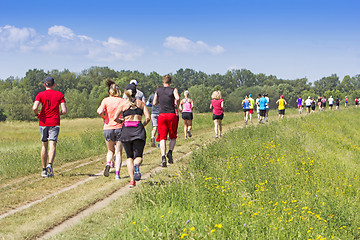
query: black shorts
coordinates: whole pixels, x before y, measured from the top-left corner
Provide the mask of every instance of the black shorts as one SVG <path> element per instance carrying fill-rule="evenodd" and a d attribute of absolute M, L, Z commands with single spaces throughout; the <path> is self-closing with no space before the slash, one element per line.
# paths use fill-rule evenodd
<path fill-rule="evenodd" d="M 315 106 L 311 106 L 311 109 L 314 110 L 315 110 Z"/>
<path fill-rule="evenodd" d="M 329 107 L 332 107 L 333 105 L 334 104 L 329 104 Z"/>
<path fill-rule="evenodd" d="M 326 103 L 322 102 L 321 105 L 323 108 L 326 107 Z"/>
<path fill-rule="evenodd" d="M 266 115 L 266 110 L 260 110 L 260 115 L 261 117 L 265 117 Z"/>
<path fill-rule="evenodd" d="M 285 115 L 285 109 L 281 109 L 283 110 L 278 110 L 279 115 Z"/>
<path fill-rule="evenodd" d="M 358 102 L 355 102 L 355 105 L 358 105 Z"/>
<path fill-rule="evenodd" d="M 222 113 L 221 115 L 217 115 L 213 114 L 213 120 L 220 119 L 218 120 L 223 120 L 224 114 Z"/>
<path fill-rule="evenodd" d="M 250 111 L 250 109 L 243 109 L 243 113 L 244 112 Z"/>
<path fill-rule="evenodd" d="M 193 113 L 191 112 L 183 112 L 182 115 L 182 119 L 185 120 L 193 120 Z"/>
<path fill-rule="evenodd" d="M 136 140 L 126 142 L 122 142 L 123 145 L 127 156 L 127 158 L 131 158 L 134 159 L 138 157 L 142 157 L 143 156 L 143 152 L 145 145 L 145 141 L 140 139 L 136 139 Z"/>

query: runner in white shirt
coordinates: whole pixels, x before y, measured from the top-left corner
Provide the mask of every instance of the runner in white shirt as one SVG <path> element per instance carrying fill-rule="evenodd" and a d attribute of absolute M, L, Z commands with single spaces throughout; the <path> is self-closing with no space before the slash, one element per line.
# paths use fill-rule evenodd
<path fill-rule="evenodd" d="M 310 114 L 310 110 L 312 101 L 310 97 L 310 95 L 305 101 L 305 105 L 307 110 L 307 114 Z"/>
<path fill-rule="evenodd" d="M 329 110 L 332 110 L 333 105 L 334 101 L 333 97 L 331 95 L 329 99 L 328 98 L 329 106 Z"/>

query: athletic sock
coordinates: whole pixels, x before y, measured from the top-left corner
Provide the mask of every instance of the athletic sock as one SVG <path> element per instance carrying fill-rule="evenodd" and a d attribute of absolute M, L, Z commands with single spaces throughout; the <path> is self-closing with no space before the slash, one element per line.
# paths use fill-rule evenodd
<path fill-rule="evenodd" d="M 110 161 L 106 163 L 106 165 L 110 165 L 111 163 L 111 161 Z"/>
<path fill-rule="evenodd" d="M 117 171 L 116 170 L 115 175 L 119 175 L 119 172 L 121 171 Z"/>
<path fill-rule="evenodd" d="M 46 171 L 48 169 L 44 168 L 43 167 L 43 171 Z"/>

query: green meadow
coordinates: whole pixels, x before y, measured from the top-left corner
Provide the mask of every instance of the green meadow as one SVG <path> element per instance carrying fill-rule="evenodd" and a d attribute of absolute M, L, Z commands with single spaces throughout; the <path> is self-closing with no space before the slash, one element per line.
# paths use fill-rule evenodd
<path fill-rule="evenodd" d="M 360 185 L 359 181 L 360 161 L 360 137 L 358 123 L 360 116 L 360 109 L 354 108 L 338 111 L 328 111 L 298 118 L 289 118 L 282 121 L 263 125 L 251 126 L 228 133 L 224 137 L 193 152 L 192 156 L 182 168 L 170 174 L 168 178 L 148 180 L 135 195 L 135 202 L 124 216 L 112 218 L 104 229 L 91 233 L 91 229 L 85 228 L 88 234 L 97 239 L 262 239 L 360 239 L 360 233 Z"/>
<path fill-rule="evenodd" d="M 39 126 L 37 122 L 6 121 L 0 123 L 0 182 L 4 182 L 8 179 L 40 172 L 41 171 L 40 150 L 41 146 Z M 106 147 L 102 130 L 103 124 L 101 118 L 87 119 L 65 119 L 61 121 L 61 125 L 54 165 L 55 168 L 60 165 L 93 156 L 106 155 Z M 193 129 L 198 130 L 210 128 L 213 126 L 212 117 L 211 113 L 200 113 L 195 115 Z M 225 119 L 223 123 L 225 125 L 239 120 L 243 116 L 236 113 L 225 113 Z M 150 122 L 146 128 L 148 139 L 150 143 L 151 131 L 152 127 Z M 179 125 L 179 137 L 183 137 L 183 124 L 181 119 Z"/>

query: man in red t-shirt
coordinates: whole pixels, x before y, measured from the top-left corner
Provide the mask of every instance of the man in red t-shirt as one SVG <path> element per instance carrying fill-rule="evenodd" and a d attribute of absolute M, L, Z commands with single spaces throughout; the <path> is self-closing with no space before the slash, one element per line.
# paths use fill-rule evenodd
<path fill-rule="evenodd" d="M 39 119 L 39 123 L 42 143 L 41 154 L 42 167 L 43 169 L 41 175 L 43 177 L 54 177 L 52 165 L 55 157 L 57 140 L 60 128 L 60 116 L 67 113 L 66 103 L 64 97 L 62 93 L 54 90 L 55 84 L 53 77 L 46 77 L 44 85 L 46 90 L 37 94 L 34 102 L 33 109 L 35 116 Z M 38 108 L 41 103 L 41 109 L 39 115 Z M 59 111 L 59 106 L 61 107 L 61 111 Z M 47 166 L 47 157 L 49 161 Z"/>

